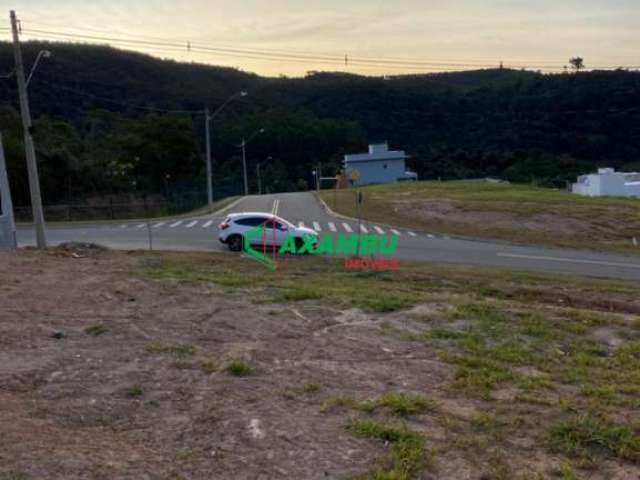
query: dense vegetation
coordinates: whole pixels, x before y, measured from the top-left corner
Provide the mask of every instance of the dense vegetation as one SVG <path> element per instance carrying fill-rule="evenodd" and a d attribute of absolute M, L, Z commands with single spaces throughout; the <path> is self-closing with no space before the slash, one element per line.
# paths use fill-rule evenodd
<path fill-rule="evenodd" d="M 231 95 L 245 88 L 251 95 L 232 104 L 215 120 L 212 139 L 216 178 L 240 176 L 241 160 L 237 143 L 261 127 L 267 131 L 254 139 L 247 150 L 252 189 L 256 191 L 255 165 L 270 156 L 263 168 L 263 184 L 272 191 L 307 188 L 314 165 L 322 161 L 324 173 L 337 171 L 343 154 L 366 148 L 366 142 L 387 139 L 393 147 L 406 149 L 411 155 L 410 165 L 423 178 L 465 178 L 492 175 L 519 181 L 559 185 L 597 166 L 640 169 L 640 73 L 623 71 L 552 75 L 500 69 L 457 73 L 379 78 L 327 73 L 311 74 L 301 79 L 265 78 L 232 69 L 159 60 L 145 55 L 99 46 L 28 42 L 24 46 L 25 61 L 29 66 L 40 49 L 50 49 L 54 55 L 42 62 L 29 88 L 46 203 L 64 202 L 67 198 L 134 189 L 160 193 L 177 188 L 203 190 L 204 105 L 214 109 Z M 28 193 L 14 78 L 0 79 L 0 121 L 16 204 L 28 204 Z M 10 44 L 0 43 L 0 74 L 13 70 L 13 59 Z"/>

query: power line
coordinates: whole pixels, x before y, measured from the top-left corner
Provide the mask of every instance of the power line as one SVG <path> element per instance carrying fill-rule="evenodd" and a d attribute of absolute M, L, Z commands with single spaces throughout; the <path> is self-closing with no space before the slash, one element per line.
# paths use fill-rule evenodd
<path fill-rule="evenodd" d="M 344 66 L 344 60 L 328 60 L 320 59 L 314 60 L 310 59 L 286 58 L 275 56 L 266 56 L 263 54 L 242 54 L 220 50 L 220 51 L 191 46 L 190 53 L 203 54 L 210 56 L 221 57 L 243 58 L 246 59 L 274 61 L 292 63 L 299 63 L 307 65 L 313 60 L 315 64 L 326 65 Z M 165 53 L 186 53 L 185 47 L 170 47 L 141 45 L 127 40 L 113 39 L 109 41 L 111 46 L 133 48 L 137 51 L 144 50 L 148 50 Z M 366 64 L 356 63 L 362 68 L 373 68 L 378 69 L 383 68 L 407 71 L 407 68 L 400 65 L 384 65 Z M 435 73 L 433 72 L 452 71 L 459 70 L 459 68 L 448 68 L 423 67 L 421 68 L 414 68 L 414 72 Z M 48 35 L 38 37 L 53 40 L 60 40 L 61 35 L 55 34 L 46 34 Z M 485 67 L 491 67 L 494 65 L 485 65 Z"/>
<path fill-rule="evenodd" d="M 146 48 L 159 48 L 182 52 L 208 53 L 260 60 L 295 62 L 318 62 L 323 64 L 344 66 L 344 55 L 323 55 L 307 53 L 282 53 L 258 49 L 219 47 L 200 45 L 190 42 L 183 42 L 160 40 L 143 40 L 132 38 L 120 38 L 109 36 L 88 35 L 36 29 L 23 29 L 23 31 L 53 37 L 95 41 L 112 42 Z M 432 69 L 436 67 L 475 68 L 494 68 L 498 63 L 463 62 L 451 61 L 435 61 L 357 57 L 349 56 L 349 64 L 364 67 L 368 66 L 405 69 L 412 68 Z M 517 65 L 517 68 L 526 68 L 548 70 L 562 70 L 564 66 L 556 64 L 543 65 Z M 621 66 L 598 66 L 592 68 L 605 69 L 617 69 Z M 636 66 L 626 68 L 640 68 Z"/>
<path fill-rule="evenodd" d="M 451 66 L 466 67 L 494 67 L 499 62 L 479 61 L 447 61 L 443 60 L 433 61 L 402 59 L 393 59 L 377 57 L 355 57 L 349 56 L 350 61 L 368 62 L 407 65 Z M 272 49 L 249 48 L 240 49 L 233 47 L 215 47 L 216 50 L 227 50 L 234 53 L 248 53 L 270 55 L 293 56 L 306 59 L 324 59 L 344 63 L 344 55 L 340 54 L 297 52 Z M 519 67 L 563 69 L 567 62 L 554 62 L 553 66 L 543 61 L 509 61 L 510 65 Z M 186 40 L 181 41 L 145 35 L 127 34 L 131 37 L 136 37 L 144 39 L 152 39 L 154 43 L 162 42 L 168 46 L 167 42 L 179 42 L 171 45 L 184 48 L 193 42 Z M 112 34 L 113 31 L 100 30 L 81 27 L 71 27 L 75 30 L 83 30 L 101 33 Z M 618 68 L 618 66 L 595 65 L 592 67 L 607 69 Z M 80 35 L 67 32 L 54 32 L 59 35 L 74 35 L 80 37 Z M 102 37 L 102 40 L 115 41 L 117 39 Z M 197 48 L 212 48 L 206 46 Z M 33 29 L 34 33 L 40 31 Z M 125 41 L 127 39 L 118 39 Z"/>

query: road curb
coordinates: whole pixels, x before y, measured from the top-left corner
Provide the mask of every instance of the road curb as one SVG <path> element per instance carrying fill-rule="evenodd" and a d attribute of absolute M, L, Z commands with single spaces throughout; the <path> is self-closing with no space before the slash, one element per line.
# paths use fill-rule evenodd
<path fill-rule="evenodd" d="M 229 204 L 218 210 L 209 215 L 218 215 L 225 212 L 230 209 L 234 207 L 244 199 L 247 197 L 243 196 L 242 196 Z"/>
<path fill-rule="evenodd" d="M 334 212 L 326 203 L 320 196 L 317 192 L 313 192 L 313 194 L 320 203 L 322 207 L 325 211 L 328 214 L 342 219 L 354 221 L 359 221 L 357 220 L 359 219 Z M 374 222 L 370 222 L 368 223 L 372 223 Z"/>

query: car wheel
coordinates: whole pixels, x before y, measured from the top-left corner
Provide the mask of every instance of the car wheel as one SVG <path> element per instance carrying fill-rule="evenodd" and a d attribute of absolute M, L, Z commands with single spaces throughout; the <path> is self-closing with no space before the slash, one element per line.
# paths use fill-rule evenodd
<path fill-rule="evenodd" d="M 300 238 L 295 238 L 295 243 L 296 253 L 300 251 L 304 244 L 304 241 Z"/>
<path fill-rule="evenodd" d="M 232 235 L 227 241 L 228 249 L 234 252 L 238 252 L 242 250 L 243 244 L 243 240 L 241 236 L 239 235 Z"/>

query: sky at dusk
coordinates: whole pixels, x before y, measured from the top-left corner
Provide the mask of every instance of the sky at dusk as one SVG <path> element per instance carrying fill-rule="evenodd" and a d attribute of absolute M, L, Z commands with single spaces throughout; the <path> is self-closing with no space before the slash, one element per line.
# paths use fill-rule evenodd
<path fill-rule="evenodd" d="M 506 66 L 560 71 L 571 56 L 583 56 L 587 67 L 640 67 L 640 0 L 405 0 L 387 1 L 365 0 L 268 0 L 193 0 L 189 2 L 166 0 L 55 0 L 0 0 L 0 11 L 5 12 L 6 24 L 0 26 L 0 39 L 9 40 L 8 24 L 9 10 L 15 8 L 24 28 L 23 39 L 40 38 L 105 43 L 149 53 L 159 57 L 237 67 L 264 75 L 300 76 L 311 70 L 327 70 L 378 75 L 497 66 L 501 60 Z M 54 37 L 52 33 L 99 37 L 93 38 Z M 101 37 L 141 43 L 118 43 Z"/>

